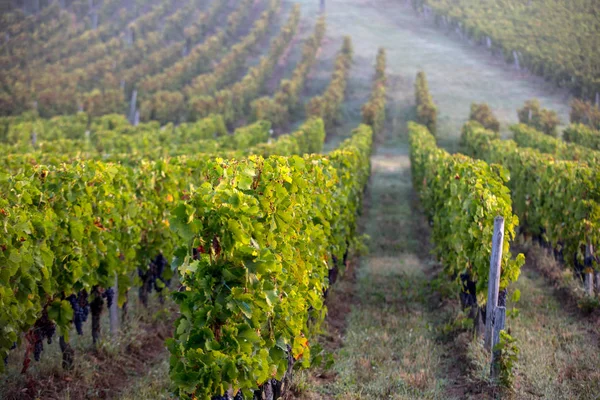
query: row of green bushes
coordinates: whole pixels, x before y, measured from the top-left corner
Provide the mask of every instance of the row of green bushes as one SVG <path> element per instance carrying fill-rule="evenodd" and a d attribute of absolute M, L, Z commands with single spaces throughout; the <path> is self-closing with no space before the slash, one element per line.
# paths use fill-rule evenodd
<path fill-rule="evenodd" d="M 425 125 L 430 132 L 434 135 L 436 134 L 437 126 L 437 108 L 433 102 L 429 89 L 426 77 L 424 71 L 419 71 L 416 78 L 415 89 L 416 113 L 417 115 L 416 120 L 421 124 Z"/>

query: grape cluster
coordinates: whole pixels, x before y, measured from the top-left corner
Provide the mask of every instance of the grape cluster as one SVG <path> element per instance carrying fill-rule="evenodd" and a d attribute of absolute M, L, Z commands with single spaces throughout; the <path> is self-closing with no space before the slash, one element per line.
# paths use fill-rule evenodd
<path fill-rule="evenodd" d="M 159 279 L 163 282 L 164 286 L 168 286 L 171 281 L 163 278 L 163 273 L 165 269 L 168 265 L 167 259 L 160 253 L 153 261 L 151 264 L 151 268 L 153 271 L 153 276 L 152 283 L 156 292 L 161 292 L 163 288 L 156 284 L 158 279 Z"/>
<path fill-rule="evenodd" d="M 47 325 L 45 333 L 45 335 L 47 339 L 47 343 L 48 345 L 52 344 L 52 338 L 54 335 L 56 331 L 56 325 L 54 324 L 50 324 L 52 325 Z"/>
<path fill-rule="evenodd" d="M 96 344 L 100 337 L 100 316 L 104 305 L 104 301 L 100 292 L 99 288 L 95 287 L 92 292 L 92 300 L 90 304 L 90 308 L 92 316 L 92 333 L 93 343 Z"/>
<path fill-rule="evenodd" d="M 144 270 L 138 267 L 138 275 L 143 283 L 142 287 L 140 289 L 140 296 L 145 296 L 146 293 L 150 293 L 153 288 L 158 293 L 162 292 L 163 288 L 170 285 L 170 279 L 166 279 L 162 276 L 165 270 L 168 266 L 168 260 L 161 254 L 160 254 L 152 260 L 149 265 L 147 270 Z M 162 285 L 158 283 L 159 279 L 162 283 Z"/>
<path fill-rule="evenodd" d="M 107 303 L 107 307 L 109 308 L 112 306 L 114 299 L 114 297 L 115 293 L 113 288 L 112 287 L 107 289 L 103 292 L 102 297 L 106 299 Z"/>
<path fill-rule="evenodd" d="M 34 347 L 34 357 L 35 361 L 40 361 L 41 354 L 43 350 L 43 341 L 41 340 L 39 340 L 35 342 Z"/>
<path fill-rule="evenodd" d="M 56 331 L 56 324 L 49 319 L 47 314 L 48 313 L 44 312 L 41 317 L 34 326 L 37 331 L 38 331 L 38 335 L 42 337 L 47 339 L 47 344 L 52 344 L 52 338 Z"/>
<path fill-rule="evenodd" d="M 82 318 L 83 322 L 86 322 L 89 314 L 90 308 L 89 310 L 88 296 L 87 292 L 85 290 L 80 292 L 79 291 L 78 298 L 79 305 L 82 311 Z"/>
<path fill-rule="evenodd" d="M 87 294 L 82 293 L 80 292 L 77 296 L 74 294 L 70 295 L 67 299 L 71 305 L 73 312 L 73 322 L 75 326 L 76 330 L 79 335 L 83 335 L 83 324 L 87 319 L 89 311 L 87 301 Z"/>
<path fill-rule="evenodd" d="M 241 389 L 233 398 L 228 395 L 227 393 L 221 396 L 222 395 L 216 395 L 211 398 L 211 400 L 244 400 L 244 398 Z"/>
<path fill-rule="evenodd" d="M 43 349 L 43 340 L 47 339 L 48 344 L 52 344 L 52 338 L 54 335 L 56 330 L 56 326 L 54 322 L 50 320 L 46 311 L 44 311 L 39 319 L 35 323 L 33 329 L 33 333 L 28 340 L 33 341 L 33 347 L 34 359 L 39 362 Z"/>

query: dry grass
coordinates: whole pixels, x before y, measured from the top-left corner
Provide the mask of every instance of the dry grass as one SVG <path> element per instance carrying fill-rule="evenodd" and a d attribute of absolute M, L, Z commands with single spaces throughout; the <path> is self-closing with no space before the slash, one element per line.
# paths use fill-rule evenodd
<path fill-rule="evenodd" d="M 575 308 L 578 306 L 582 314 L 596 319 L 600 319 L 600 311 L 596 306 L 591 306 L 590 298 L 585 292 L 582 279 L 569 268 L 565 268 L 561 263 L 557 261 L 551 251 L 542 247 L 528 239 L 521 237 L 519 239 L 518 250 L 526 254 L 527 262 L 527 266 L 541 274 L 545 279 L 549 285 L 553 287 L 555 295 L 568 304 L 570 307 Z M 587 303 L 591 308 L 581 306 Z"/>
<path fill-rule="evenodd" d="M 528 260 L 522 275 L 512 289 L 520 289 L 522 299 L 516 304 L 508 304 L 519 309 L 519 315 L 510 320 L 510 326 L 521 350 L 518 372 L 518 378 L 514 398 L 521 399 L 534 399 L 538 398 L 551 399 L 597 399 L 600 392 L 600 373 L 597 368 L 600 363 L 600 354 L 598 350 L 600 343 L 600 324 L 596 315 L 585 315 L 577 309 L 577 300 L 581 290 L 579 284 L 562 271 L 559 265 L 551 255 L 537 245 L 523 247 L 527 251 Z"/>

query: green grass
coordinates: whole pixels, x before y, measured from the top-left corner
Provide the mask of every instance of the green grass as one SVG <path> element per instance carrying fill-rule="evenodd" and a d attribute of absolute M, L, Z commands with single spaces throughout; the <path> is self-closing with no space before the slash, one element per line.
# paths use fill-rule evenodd
<path fill-rule="evenodd" d="M 303 382 L 301 398 L 368 399 L 442 399 L 461 398 L 449 392 L 455 383 L 456 371 L 452 371 L 450 347 L 441 340 L 440 329 L 452 316 L 456 310 L 452 307 L 439 307 L 432 295 L 431 260 L 428 255 L 427 227 L 422 215 L 415 207 L 414 195 L 410 178 L 410 163 L 404 128 L 399 122 L 407 115 L 390 115 L 389 129 L 372 159 L 373 170 L 364 215 L 364 231 L 369 237 L 369 255 L 361 257 L 355 284 L 351 311 L 348 316 L 342 347 L 335 352 L 334 379 L 322 382 L 314 381 Z M 398 89 L 403 83 L 396 81 L 391 86 Z M 399 111 L 410 113 L 410 109 L 405 108 Z M 341 289 L 334 286 L 334 293 Z"/>
<path fill-rule="evenodd" d="M 154 399 L 158 400 L 173 399 L 168 389 L 170 387 L 169 372 L 169 361 L 166 356 L 165 359 L 161 360 L 158 364 L 153 366 L 147 374 L 136 381 L 119 396 L 119 399 L 124 400 L 149 400 Z"/>

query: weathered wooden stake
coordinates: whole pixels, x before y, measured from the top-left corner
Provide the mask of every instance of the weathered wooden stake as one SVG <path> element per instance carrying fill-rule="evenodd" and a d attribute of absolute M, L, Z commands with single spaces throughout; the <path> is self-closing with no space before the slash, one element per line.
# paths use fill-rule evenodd
<path fill-rule="evenodd" d="M 499 216 L 494 219 L 494 229 L 492 241 L 492 250 L 488 282 L 488 295 L 486 309 L 486 325 L 484 343 L 485 347 L 488 351 L 492 349 L 493 314 L 498 303 L 498 296 L 501 271 L 501 265 L 504 234 L 504 218 Z"/>
<path fill-rule="evenodd" d="M 115 273 L 115 283 L 113 288 L 114 294 L 112 303 L 109 308 L 109 312 L 110 330 L 111 336 L 115 336 L 119 329 L 118 306 L 118 279 Z"/>
<path fill-rule="evenodd" d="M 584 283 L 585 291 L 588 296 L 593 296 L 594 292 L 594 283 L 593 285 L 594 279 L 594 274 L 591 272 L 586 272 L 585 275 Z"/>
<path fill-rule="evenodd" d="M 130 104 L 130 108 L 129 119 L 130 123 L 134 123 L 135 114 L 137 103 L 137 90 L 134 89 L 132 92 Z"/>
<path fill-rule="evenodd" d="M 98 28 L 98 16 L 97 12 L 94 11 L 91 16 L 92 18 L 92 29 L 95 30 Z"/>
<path fill-rule="evenodd" d="M 585 281 L 584 283 L 586 294 L 590 296 L 594 296 L 594 272 L 585 272 Z M 591 244 L 587 244 L 585 252 L 585 261 L 584 263 L 586 268 L 591 268 L 592 266 L 593 248 Z"/>
<path fill-rule="evenodd" d="M 505 325 L 506 315 L 506 307 L 496 307 L 492 318 L 493 320 L 492 350 L 500 341 L 500 331 L 504 329 Z M 499 369 L 498 360 L 501 355 L 501 351 L 492 351 L 491 376 L 495 379 L 499 374 Z"/>

